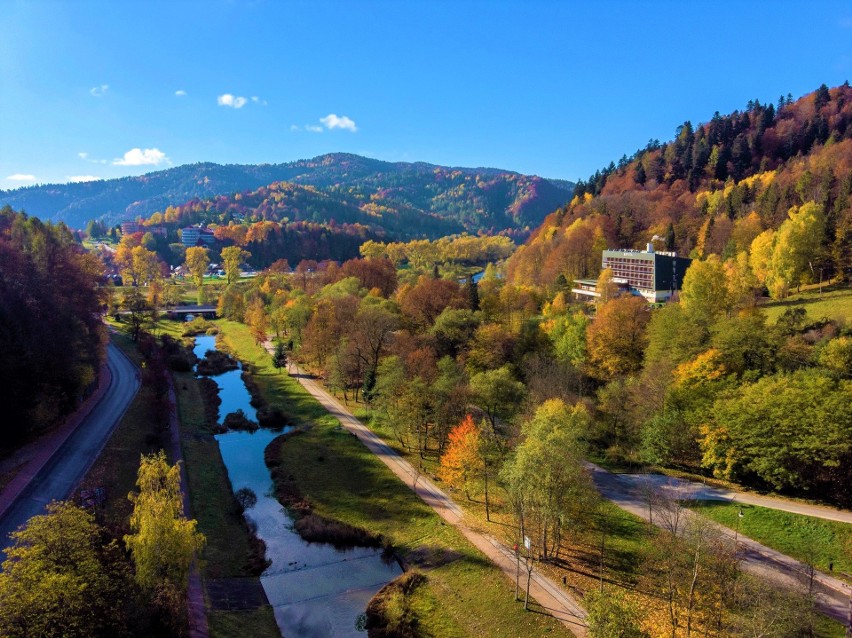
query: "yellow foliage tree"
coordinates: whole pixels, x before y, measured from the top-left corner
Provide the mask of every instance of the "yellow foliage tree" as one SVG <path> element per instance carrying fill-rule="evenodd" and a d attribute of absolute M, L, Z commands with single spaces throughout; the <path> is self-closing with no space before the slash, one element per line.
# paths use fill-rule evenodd
<path fill-rule="evenodd" d="M 180 469 L 178 464 L 169 465 L 163 452 L 141 457 L 137 481 L 139 493 L 131 493 L 128 498 L 135 504 L 130 520 L 131 534 L 125 536 L 124 540 L 130 551 L 136 568 L 135 577 L 139 585 L 145 590 L 153 590 L 163 587 L 175 589 L 181 592 L 186 590 L 191 565 L 196 553 L 201 551 L 205 543 L 204 535 L 196 531 L 196 521 L 187 519 L 184 512 L 180 484 Z"/>

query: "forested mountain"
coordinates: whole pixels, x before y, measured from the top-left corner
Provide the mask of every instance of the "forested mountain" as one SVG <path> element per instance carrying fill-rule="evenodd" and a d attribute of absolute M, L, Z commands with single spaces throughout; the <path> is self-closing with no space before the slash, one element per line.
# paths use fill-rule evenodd
<path fill-rule="evenodd" d="M 189 201 L 256 190 L 261 187 L 284 181 L 315 189 L 300 192 L 305 205 L 313 208 L 299 211 L 299 218 L 317 220 L 317 209 L 339 221 L 355 216 L 351 207 L 360 208 L 375 221 L 377 212 L 392 216 L 427 214 L 447 221 L 422 230 L 422 234 L 459 230 L 495 232 L 504 231 L 520 235 L 540 224 L 546 214 L 570 200 L 573 184 L 487 168 L 468 169 L 443 167 L 424 163 L 391 163 L 348 154 L 329 154 L 312 159 L 274 165 L 220 165 L 208 163 L 181 166 L 140 176 L 92 182 L 55 185 L 42 185 L 0 192 L 0 204 L 8 204 L 45 220 L 62 221 L 73 228 L 83 228 L 89 219 L 101 219 L 110 223 L 152 214 Z M 315 195 L 320 203 L 304 201 Z"/>
<path fill-rule="evenodd" d="M 677 127 L 675 140 L 662 144 L 653 139 L 646 147 L 578 183 L 572 203 L 555 211 L 533 234 L 527 245 L 517 252 L 510 265 L 510 278 L 550 285 L 561 275 L 568 279 L 596 275 L 600 265 L 600 247 L 644 247 L 646 242 L 656 241 L 658 247 L 701 258 L 715 253 L 723 259 L 738 257 L 750 260 L 760 283 L 780 297 L 795 285 L 852 270 L 852 90 L 848 83 L 831 90 L 824 86 L 794 102 L 790 96 L 780 99 L 777 105 L 749 101 L 746 110 L 725 116 L 715 113 L 709 122 L 694 127 L 689 121 Z M 793 253 L 785 249 L 792 241 L 797 246 Z"/>

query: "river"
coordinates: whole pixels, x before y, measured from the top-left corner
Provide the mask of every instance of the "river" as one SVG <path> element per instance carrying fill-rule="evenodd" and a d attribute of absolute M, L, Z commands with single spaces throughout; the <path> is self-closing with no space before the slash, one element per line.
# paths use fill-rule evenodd
<path fill-rule="evenodd" d="M 402 571 L 395 561 L 387 565 L 381 558 L 381 550 L 366 547 L 340 551 L 326 543 L 307 543 L 292 529 L 293 521 L 274 496 L 272 480 L 264 461 L 264 448 L 281 433 L 260 428 L 256 432 L 231 431 L 215 436 L 234 491 L 249 487 L 256 495 L 258 503 L 246 511 L 245 516 L 257 525 L 257 535 L 266 542 L 267 556 L 272 562 L 260 579 L 283 636 L 290 638 L 362 637 L 366 634 L 356 626 L 371 597 Z M 240 376 L 240 369 L 213 376 L 220 389 L 220 420 L 230 412 L 242 409 L 250 419 L 256 420 L 256 412 L 250 404 L 250 395 Z M 196 337 L 195 354 L 201 358 L 208 349 L 215 349 L 215 336 Z"/>

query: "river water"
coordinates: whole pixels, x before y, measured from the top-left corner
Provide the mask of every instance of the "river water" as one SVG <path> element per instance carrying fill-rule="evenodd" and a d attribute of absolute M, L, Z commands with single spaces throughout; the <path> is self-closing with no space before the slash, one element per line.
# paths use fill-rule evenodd
<path fill-rule="evenodd" d="M 266 542 L 267 556 L 272 562 L 260 579 L 282 634 L 288 638 L 365 637 L 365 632 L 358 630 L 356 624 L 371 597 L 402 571 L 395 561 L 387 565 L 382 559 L 380 549 L 358 548 L 341 551 L 326 543 L 306 543 L 292 528 L 292 519 L 274 497 L 272 479 L 264 461 L 264 452 L 269 443 L 281 433 L 259 428 L 256 432 L 232 431 L 216 436 L 233 489 L 249 488 L 257 495 L 257 504 L 246 511 L 245 516 L 257 525 L 257 535 Z M 243 409 L 249 419 L 256 420 L 256 413 L 250 404 L 250 396 L 240 376 L 239 369 L 212 377 L 220 387 L 220 420 L 230 412 Z M 194 351 L 201 358 L 208 349 L 215 349 L 215 336 L 198 336 Z"/>

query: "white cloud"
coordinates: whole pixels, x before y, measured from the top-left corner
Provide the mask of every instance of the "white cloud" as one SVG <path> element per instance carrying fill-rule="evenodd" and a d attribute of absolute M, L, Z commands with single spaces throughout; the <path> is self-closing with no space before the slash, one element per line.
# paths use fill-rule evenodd
<path fill-rule="evenodd" d="M 217 104 L 221 106 L 225 106 L 237 109 L 241 108 L 249 101 L 244 97 L 240 96 L 236 96 L 227 93 L 217 97 Z"/>
<path fill-rule="evenodd" d="M 323 128 L 322 126 L 316 125 L 305 125 L 304 130 L 308 132 L 318 133 L 322 133 L 324 129 Z"/>
<path fill-rule="evenodd" d="M 105 84 L 94 87 L 90 89 L 90 94 L 95 97 L 100 97 L 104 96 L 109 89 L 109 85 Z"/>
<path fill-rule="evenodd" d="M 9 175 L 6 179 L 14 181 L 36 181 L 36 177 L 31 174 L 24 174 L 16 173 L 18 174 Z"/>
<path fill-rule="evenodd" d="M 66 176 L 66 180 L 70 182 L 74 182 L 76 183 L 93 181 L 103 179 L 99 176 L 87 175 L 80 175 L 78 176 Z"/>
<path fill-rule="evenodd" d="M 175 91 L 174 95 L 178 97 L 183 97 L 187 96 L 187 92 L 184 90 L 179 90 Z"/>
<path fill-rule="evenodd" d="M 123 157 L 113 160 L 112 165 L 133 166 L 150 165 L 171 164 L 170 160 L 163 152 L 156 148 L 147 149 L 133 148 L 125 153 Z"/>
<path fill-rule="evenodd" d="M 87 159 L 88 155 L 88 153 L 86 152 L 79 152 L 78 155 L 79 158 L 84 160 Z"/>
<path fill-rule="evenodd" d="M 355 122 L 347 116 L 338 116 L 332 113 L 320 119 L 320 122 L 329 130 L 337 129 L 348 130 L 353 133 L 357 131 L 357 128 Z"/>
<path fill-rule="evenodd" d="M 251 99 L 252 102 L 263 106 L 267 106 L 268 102 L 267 101 L 262 99 L 257 96 L 252 96 Z"/>

